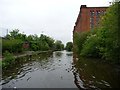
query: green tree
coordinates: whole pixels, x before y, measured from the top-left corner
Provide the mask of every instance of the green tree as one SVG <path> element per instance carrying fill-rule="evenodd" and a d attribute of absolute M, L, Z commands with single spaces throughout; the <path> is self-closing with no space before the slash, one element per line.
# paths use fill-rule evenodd
<path fill-rule="evenodd" d="M 73 38 L 73 44 L 74 42 L 73 47 L 73 51 L 79 54 L 80 54 L 83 47 L 83 45 L 87 38 L 87 35 L 88 37 L 90 32 L 89 31 L 87 32 L 74 33 Z"/>
<path fill-rule="evenodd" d="M 85 32 L 78 34 L 80 33 L 75 33 L 74 35 L 73 42 L 74 40 L 74 45 L 76 52 L 78 49 L 78 53 L 84 56 L 99 57 L 103 58 L 109 61 L 115 62 L 116 63 L 120 63 L 120 30 L 119 26 L 120 22 L 120 14 L 119 10 L 120 8 L 120 4 L 119 4 L 120 2 L 113 2 L 111 6 L 107 9 L 106 13 L 103 17 L 102 15 L 99 23 L 99 27 L 98 25 L 92 32 Z"/>
<path fill-rule="evenodd" d="M 113 60 L 116 62 L 116 61 L 119 62 L 120 62 L 119 59 L 120 61 L 120 37 L 119 33 L 120 35 L 119 22 L 120 20 L 119 15 L 120 17 L 119 9 L 118 9 L 120 6 L 120 4 L 117 2 L 113 2 L 113 4 L 108 9 L 106 13 L 102 18 L 100 23 L 100 27 L 98 27 L 99 29 L 97 33 L 99 38 L 101 38 L 101 41 L 104 42 L 104 45 L 100 47 L 100 49 L 102 56 L 106 58 L 106 59 Z"/>
<path fill-rule="evenodd" d="M 5 53 L 3 52 L 8 51 L 12 53 L 18 52 L 22 52 L 23 51 L 22 44 L 23 46 L 23 41 L 19 39 L 10 39 L 12 40 L 7 39 L 3 39 L 2 42 L 2 52 Z"/>
<path fill-rule="evenodd" d="M 73 43 L 71 42 L 67 42 L 66 47 L 67 52 L 68 51 L 72 51 L 73 47 Z"/>
<path fill-rule="evenodd" d="M 55 46 L 55 50 L 63 50 L 64 48 L 64 44 L 62 44 L 62 41 L 58 40 L 57 40 L 54 45 L 55 45 L 54 48 Z"/>
<path fill-rule="evenodd" d="M 10 35 L 12 39 L 15 39 L 19 33 L 19 30 L 18 29 L 14 29 L 14 30 L 10 32 Z"/>

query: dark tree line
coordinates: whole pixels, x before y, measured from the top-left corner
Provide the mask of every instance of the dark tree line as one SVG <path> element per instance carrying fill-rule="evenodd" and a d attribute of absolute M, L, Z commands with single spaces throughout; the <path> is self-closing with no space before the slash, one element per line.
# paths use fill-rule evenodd
<path fill-rule="evenodd" d="M 3 52 L 7 51 L 11 53 L 17 53 L 27 50 L 36 51 L 40 51 L 55 50 L 63 50 L 64 48 L 64 44 L 62 44 L 62 42 L 58 40 L 55 41 L 54 39 L 48 36 L 42 34 L 39 36 L 35 34 L 36 35 L 31 35 L 27 36 L 26 34 L 21 33 L 20 34 L 18 29 L 17 29 L 16 29 L 12 31 L 6 36 L 2 39 L 2 52 L 5 53 Z M 28 48 L 24 48 L 23 45 L 24 44 L 28 44 L 29 46 Z"/>

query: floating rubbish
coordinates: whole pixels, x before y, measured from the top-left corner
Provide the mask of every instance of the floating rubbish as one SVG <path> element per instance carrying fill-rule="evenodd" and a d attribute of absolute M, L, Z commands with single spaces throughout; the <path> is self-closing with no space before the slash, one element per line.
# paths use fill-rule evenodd
<path fill-rule="evenodd" d="M 95 78 L 95 76 L 92 76 L 92 78 Z"/>
<path fill-rule="evenodd" d="M 78 58 L 75 59 L 78 60 Z"/>
<path fill-rule="evenodd" d="M 13 88 L 16 89 L 16 87 Z"/>
<path fill-rule="evenodd" d="M 28 81 L 31 77 L 30 77 L 26 80 Z"/>

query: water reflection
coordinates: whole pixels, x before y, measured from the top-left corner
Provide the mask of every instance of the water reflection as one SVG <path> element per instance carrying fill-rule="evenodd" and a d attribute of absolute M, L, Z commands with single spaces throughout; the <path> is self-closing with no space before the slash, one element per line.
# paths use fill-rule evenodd
<path fill-rule="evenodd" d="M 56 51 L 55 54 L 56 57 L 61 57 L 62 54 L 64 54 L 60 51 Z"/>
<path fill-rule="evenodd" d="M 3 68 L 2 75 L 2 85 L 6 84 L 7 83 L 13 79 L 18 79 L 22 78 L 28 73 L 33 72 L 39 69 L 44 70 L 50 69 L 47 67 L 50 67 L 52 64 L 52 59 L 51 61 L 52 55 L 51 53 L 43 53 L 41 54 L 35 55 L 23 57 L 17 59 L 15 63 L 15 64 L 8 68 L 4 70 Z M 30 78 L 27 79 L 27 80 L 28 81 Z"/>
<path fill-rule="evenodd" d="M 80 57 L 78 61 L 78 59 L 74 54 L 73 63 L 74 65 L 76 70 L 73 70 L 76 72 L 73 72 L 73 74 L 75 78 L 75 83 L 78 88 L 85 88 L 83 89 L 87 88 L 90 89 L 97 88 L 95 89 L 106 88 L 120 88 L 120 72 L 116 71 L 115 67 L 111 65 L 107 64 L 104 63 L 97 59 L 98 60 L 94 59 L 95 60 L 91 59 L 88 59 Z"/>
<path fill-rule="evenodd" d="M 65 54 L 68 56 L 73 56 L 73 52 L 69 52 Z"/>
<path fill-rule="evenodd" d="M 18 59 L 15 65 L 8 69 L 3 71 L 2 84 L 3 88 L 11 88 L 15 87 L 19 88 L 23 87 L 21 88 L 76 88 L 76 86 L 73 81 L 74 80 L 71 69 L 72 65 L 71 66 L 72 60 L 72 53 L 64 51 L 56 51 L 58 52 L 54 52 L 51 54 L 43 54 L 35 55 L 28 57 L 23 57 Z"/>
<path fill-rule="evenodd" d="M 14 65 L 13 65 L 9 68 L 6 69 L 8 70 L 3 70 L 2 85 L 3 87 L 8 88 L 14 88 L 12 87 L 23 88 L 72 88 L 87 89 L 91 89 L 96 88 L 94 89 L 109 88 L 118 88 L 120 83 L 120 72 L 114 68 L 114 66 L 100 62 L 100 60 L 96 60 L 81 58 L 82 57 L 78 58 L 75 54 L 71 52 L 61 51 L 56 51 L 58 52 L 48 53 L 44 53 L 36 55 L 19 58 L 16 61 Z"/>

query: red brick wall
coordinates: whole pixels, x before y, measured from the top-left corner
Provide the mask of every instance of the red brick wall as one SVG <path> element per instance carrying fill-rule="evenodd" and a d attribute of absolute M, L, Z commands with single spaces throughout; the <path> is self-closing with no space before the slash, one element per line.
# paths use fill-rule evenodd
<path fill-rule="evenodd" d="M 96 24 L 96 18 L 97 20 L 96 15 L 97 11 L 103 12 L 101 11 L 107 11 L 105 10 L 109 7 L 86 7 L 86 5 L 82 5 L 80 9 L 80 11 L 76 22 L 74 28 L 73 33 L 76 32 L 81 32 L 89 30 L 91 30 L 90 25 L 90 19 L 91 15 L 90 17 L 90 11 L 94 11 L 94 15 L 95 14 L 93 17 L 94 21 L 93 19 L 94 27 L 98 24 Z"/>

